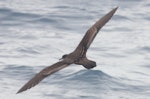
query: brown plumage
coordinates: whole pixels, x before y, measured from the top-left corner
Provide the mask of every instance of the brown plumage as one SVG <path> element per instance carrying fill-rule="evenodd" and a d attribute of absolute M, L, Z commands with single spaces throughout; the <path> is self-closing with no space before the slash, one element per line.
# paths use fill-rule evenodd
<path fill-rule="evenodd" d="M 101 28 L 108 22 L 116 11 L 118 7 L 116 7 L 107 14 L 104 16 L 99 20 L 90 28 L 88 30 L 83 38 L 77 47 L 72 53 L 68 54 L 62 56 L 62 60 L 42 70 L 37 74 L 28 82 L 16 93 L 19 93 L 31 88 L 32 87 L 34 87 L 36 85 L 42 80 L 46 77 L 68 66 L 69 66 L 69 65 L 74 63 L 79 65 L 83 65 L 85 68 L 90 69 L 96 66 L 96 62 L 92 61 L 87 59 L 86 54 L 86 53 L 92 42 Z"/>

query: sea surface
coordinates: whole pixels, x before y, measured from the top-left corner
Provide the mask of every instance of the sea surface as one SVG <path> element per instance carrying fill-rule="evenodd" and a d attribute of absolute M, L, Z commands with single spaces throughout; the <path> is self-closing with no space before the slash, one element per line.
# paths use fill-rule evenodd
<path fill-rule="evenodd" d="M 150 99 L 150 0 L 0 0 L 0 99 Z M 44 68 L 51 65 L 59 60 L 62 55 L 72 52 L 77 46 L 87 30 L 91 26 L 104 15 L 117 6 L 119 7 L 112 19 L 103 27 L 95 39 L 87 53 L 87 57 L 92 60 L 96 61 L 97 67 L 90 70 L 85 69 L 83 66 L 73 64 L 66 68 L 46 78 L 39 84 L 31 89 L 16 95 L 16 93 L 21 87 L 37 73 Z"/>

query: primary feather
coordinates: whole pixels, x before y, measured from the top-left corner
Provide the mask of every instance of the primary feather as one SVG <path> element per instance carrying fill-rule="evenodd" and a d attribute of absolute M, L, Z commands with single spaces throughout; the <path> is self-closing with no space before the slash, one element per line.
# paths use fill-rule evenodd
<path fill-rule="evenodd" d="M 70 64 L 67 64 L 62 61 L 56 63 L 51 66 L 45 68 L 38 73 L 30 80 L 16 93 L 19 93 L 28 89 L 30 89 L 30 88 L 35 86 L 36 85 L 42 80 L 46 77 L 64 68 L 68 66 Z"/>

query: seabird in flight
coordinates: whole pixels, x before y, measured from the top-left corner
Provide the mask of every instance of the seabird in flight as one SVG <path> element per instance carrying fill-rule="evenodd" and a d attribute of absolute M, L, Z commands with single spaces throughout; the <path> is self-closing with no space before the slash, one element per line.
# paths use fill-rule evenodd
<path fill-rule="evenodd" d="M 96 66 L 96 62 L 93 61 L 88 59 L 86 56 L 86 53 L 92 42 L 101 28 L 109 21 L 116 11 L 118 7 L 117 7 L 113 9 L 108 13 L 96 22 L 93 26 L 89 28 L 81 41 L 77 47 L 73 52 L 62 56 L 61 60 L 58 62 L 50 66 L 45 68 L 38 73 L 22 87 L 17 93 L 19 93 L 31 88 L 32 87 L 34 87 L 36 85 L 42 80 L 46 77 L 66 67 L 70 65 L 71 64 L 83 65 L 85 68 L 90 69 Z"/>

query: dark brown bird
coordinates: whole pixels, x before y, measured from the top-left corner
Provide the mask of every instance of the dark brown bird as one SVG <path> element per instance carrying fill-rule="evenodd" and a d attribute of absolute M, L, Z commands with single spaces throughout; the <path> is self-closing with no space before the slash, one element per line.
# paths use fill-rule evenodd
<path fill-rule="evenodd" d="M 69 54 L 63 55 L 60 61 L 50 66 L 45 68 L 37 74 L 21 88 L 17 93 L 19 93 L 31 88 L 32 87 L 34 87 L 36 85 L 42 80 L 46 77 L 68 66 L 70 66 L 68 65 L 75 63 L 73 64 L 83 65 L 85 68 L 90 69 L 96 66 L 96 62 L 95 62 L 91 60 L 87 59 L 86 54 L 86 53 L 92 42 L 101 28 L 108 22 L 116 11 L 118 7 L 115 8 L 108 13 L 99 20 L 91 27 L 90 27 L 81 41 L 77 47 L 73 52 Z"/>

